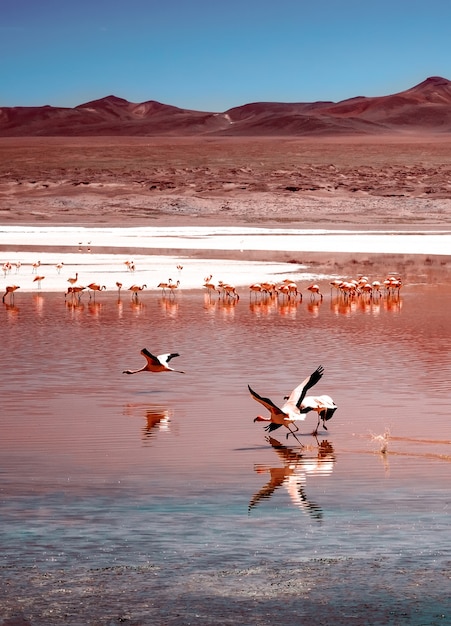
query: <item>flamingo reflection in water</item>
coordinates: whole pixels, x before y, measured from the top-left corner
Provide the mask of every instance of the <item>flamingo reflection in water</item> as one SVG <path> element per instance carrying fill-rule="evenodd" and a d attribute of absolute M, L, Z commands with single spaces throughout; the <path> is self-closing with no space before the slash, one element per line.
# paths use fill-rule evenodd
<path fill-rule="evenodd" d="M 301 510 L 307 512 L 314 520 L 321 521 L 323 514 L 321 507 L 307 498 L 305 491 L 306 475 L 319 475 L 326 476 L 332 473 L 335 461 L 333 446 L 326 440 L 321 441 L 317 449 L 317 457 L 307 457 L 291 448 L 284 445 L 272 437 L 267 437 L 267 439 L 283 463 L 282 467 L 273 467 L 257 464 L 253 467 L 257 473 L 269 472 L 270 479 L 252 498 L 249 503 L 248 512 L 264 499 L 269 499 L 279 487 L 285 487 L 293 504 Z"/>
<path fill-rule="evenodd" d="M 142 429 L 142 438 L 143 442 L 147 441 L 155 437 L 158 432 L 169 432 L 172 413 L 170 409 L 162 405 L 134 404 L 130 404 L 125 407 L 124 414 L 129 415 L 134 415 L 139 411 L 140 416 L 144 411 L 145 424 Z"/>
<path fill-rule="evenodd" d="M 170 418 L 171 416 L 169 409 L 156 406 L 147 408 L 145 412 L 146 424 L 143 430 L 143 439 L 147 439 L 153 437 L 156 431 L 165 432 L 169 431 Z"/>

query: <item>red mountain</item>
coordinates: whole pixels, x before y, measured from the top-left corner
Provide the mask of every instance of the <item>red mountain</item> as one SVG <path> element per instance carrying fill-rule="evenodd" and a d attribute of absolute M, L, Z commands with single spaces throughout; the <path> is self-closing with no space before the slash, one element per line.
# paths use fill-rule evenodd
<path fill-rule="evenodd" d="M 153 101 L 134 103 L 114 96 L 110 96 L 68 108 L 47 106 L 37 107 L 0 107 L 0 136 L 169 136 L 219 135 L 224 136 L 271 136 L 284 135 L 303 136 L 396 133 L 417 132 L 451 133 L 451 81 L 440 77 L 431 77 L 412 88 L 392 95 L 377 97 L 356 97 L 339 102 L 289 103 L 265 102 L 248 104 L 230 109 L 222 113 L 205 112 L 183 109 Z"/>

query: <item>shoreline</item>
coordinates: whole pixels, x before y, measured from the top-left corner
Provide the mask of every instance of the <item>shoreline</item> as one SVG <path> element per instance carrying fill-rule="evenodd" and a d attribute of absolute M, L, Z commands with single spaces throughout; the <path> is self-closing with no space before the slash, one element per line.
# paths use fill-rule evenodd
<path fill-rule="evenodd" d="M 22 292 L 66 291 L 68 278 L 79 272 L 78 285 L 86 286 L 93 282 L 105 285 L 108 290 L 115 290 L 117 282 L 123 283 L 125 289 L 134 284 L 146 285 L 147 290 L 157 290 L 160 282 L 180 280 L 180 290 L 202 289 L 206 278 L 212 274 L 215 284 L 221 280 L 242 289 L 256 282 L 283 280 L 287 276 L 305 289 L 306 283 L 355 278 L 366 274 L 373 280 L 384 280 L 389 273 L 398 273 L 407 282 L 445 283 L 451 281 L 451 231 L 441 229 L 400 231 L 319 229 L 267 229 L 245 226 L 188 227 L 102 228 L 86 227 L 0 226 L 0 262 L 12 264 L 12 268 L 0 277 L 0 288 L 17 283 Z M 126 261 L 133 261 L 136 269 L 132 272 L 127 269 Z M 37 274 L 45 277 L 36 285 Z M 58 272 L 56 266 L 61 263 L 63 267 Z M 31 267 L 38 262 L 38 268 Z"/>

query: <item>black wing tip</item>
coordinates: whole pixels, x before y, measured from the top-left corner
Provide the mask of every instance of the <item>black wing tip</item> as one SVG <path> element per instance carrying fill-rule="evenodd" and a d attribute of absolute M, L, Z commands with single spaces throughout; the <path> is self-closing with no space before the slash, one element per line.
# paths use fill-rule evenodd
<path fill-rule="evenodd" d="M 264 429 L 268 432 L 272 432 L 282 426 L 282 424 L 277 424 L 273 422 L 271 422 L 271 423 L 264 427 Z"/>

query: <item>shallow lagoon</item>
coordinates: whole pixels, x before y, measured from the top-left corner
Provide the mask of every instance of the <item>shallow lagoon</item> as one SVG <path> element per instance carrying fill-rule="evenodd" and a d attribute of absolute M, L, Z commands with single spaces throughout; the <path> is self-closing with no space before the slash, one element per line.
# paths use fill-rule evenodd
<path fill-rule="evenodd" d="M 209 298 L 200 291 L 182 291 L 172 298 L 145 292 L 137 302 L 110 292 L 99 293 L 94 303 L 85 293 L 79 307 L 58 293 L 17 293 L 13 305 L 1 305 L 0 316 L 2 355 L 1 522 L 2 616 L 34 624 L 76 623 L 247 624 L 285 624 L 301 618 L 338 624 L 442 624 L 451 619 L 449 598 L 450 544 L 451 424 L 449 403 L 451 384 L 451 294 L 439 285 L 406 285 L 401 297 L 349 304 L 326 294 L 321 304 L 306 298 L 296 305 L 282 306 L 270 301 L 251 301 L 245 291 L 237 304 Z M 269 441 L 262 425 L 252 420 L 263 409 L 248 395 L 247 384 L 277 402 L 321 363 L 326 372 L 314 392 L 331 394 L 339 407 L 329 425 L 314 438 L 315 415 L 309 414 L 300 428 L 303 447 L 277 430 Z M 157 353 L 176 351 L 181 355 L 171 363 L 187 373 L 123 375 L 122 370 L 143 366 L 142 347 Z M 383 454 L 377 437 L 390 430 L 387 453 Z"/>

